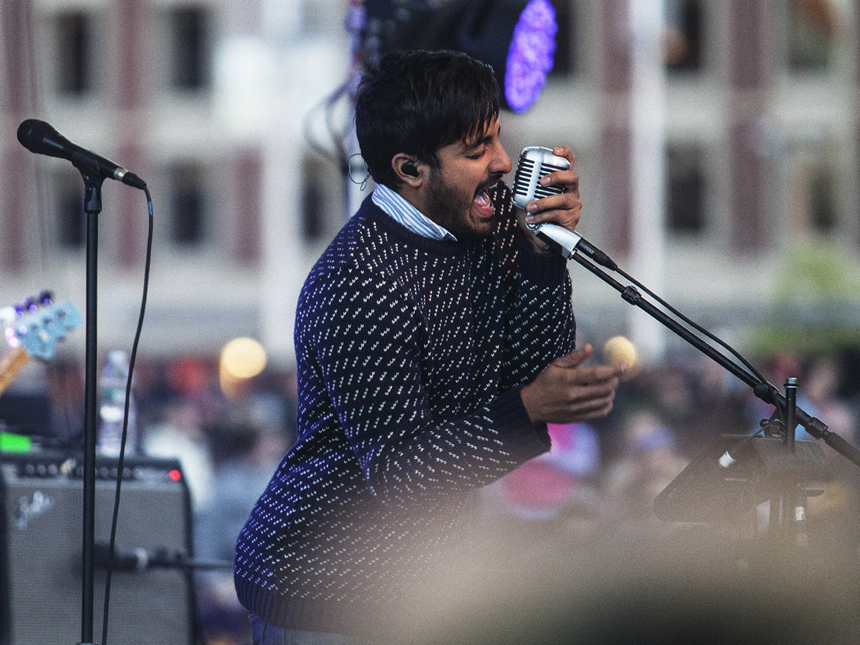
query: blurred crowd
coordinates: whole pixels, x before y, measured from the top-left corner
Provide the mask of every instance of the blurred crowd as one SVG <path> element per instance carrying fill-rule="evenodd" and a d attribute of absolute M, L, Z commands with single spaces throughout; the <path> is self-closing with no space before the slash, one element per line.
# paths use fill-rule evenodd
<path fill-rule="evenodd" d="M 674 535 L 691 524 L 659 520 L 652 511 L 655 499 L 720 436 L 755 434 L 774 409 L 756 398 L 749 388 L 705 357 L 683 355 L 655 366 L 643 366 L 636 376 L 621 385 L 612 415 L 598 422 L 549 427 L 554 449 L 480 492 L 477 512 L 486 561 L 528 568 L 533 564 L 611 544 L 637 544 Z M 149 456 L 179 458 L 193 501 L 195 558 L 214 564 L 196 576 L 201 625 L 208 643 L 241 643 L 247 638 L 247 616 L 234 599 L 230 566 L 236 536 L 281 458 L 295 440 L 296 384 L 292 371 L 269 368 L 254 378 L 225 380 L 216 358 L 184 357 L 161 360 L 138 359 L 134 380 L 140 432 L 139 452 Z M 804 361 L 784 353 L 767 357 L 765 378 L 780 387 L 790 375 L 799 380 L 798 405 L 854 446 L 860 445 L 856 420 L 860 413 L 860 357 L 848 351 Z M 807 503 L 809 547 L 825 547 L 854 566 L 860 558 L 860 468 L 818 441 L 834 474 Z M 82 436 L 83 375 L 80 366 L 58 362 L 47 373 L 51 433 L 55 442 L 72 444 Z M 713 537 L 737 534 L 719 527 L 698 534 Z M 810 439 L 799 427 L 797 440 Z"/>

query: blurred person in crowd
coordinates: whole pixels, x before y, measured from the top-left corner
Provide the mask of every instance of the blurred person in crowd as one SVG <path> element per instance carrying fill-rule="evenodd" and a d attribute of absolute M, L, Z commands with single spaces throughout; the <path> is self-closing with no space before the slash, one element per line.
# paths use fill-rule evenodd
<path fill-rule="evenodd" d="M 690 375 L 694 391 L 694 415 L 689 424 L 677 432 L 682 451 L 690 457 L 694 457 L 700 453 L 702 447 L 721 435 L 728 434 L 743 434 L 747 429 L 743 412 L 743 402 L 749 389 L 747 385 L 709 357 L 701 356 L 693 365 L 693 370 Z"/>
<path fill-rule="evenodd" d="M 552 444 L 551 450 L 528 461 L 519 468 L 486 488 L 487 509 L 490 546 L 501 547 L 507 556 L 522 559 L 527 566 L 529 559 L 545 557 L 549 551 L 588 542 L 591 537 L 600 501 L 596 483 L 601 471 L 601 452 L 600 439 L 595 429 L 589 423 L 546 424 Z"/>
<path fill-rule="evenodd" d="M 698 402 L 696 398 L 697 388 L 693 377 L 686 367 L 687 363 L 672 359 L 645 366 L 636 377 L 626 384 L 625 395 L 621 397 L 616 408 L 620 413 L 611 416 L 613 424 L 611 435 L 601 431 L 604 461 L 608 464 L 615 463 L 629 453 L 629 429 L 628 418 L 643 409 L 651 410 L 675 436 L 678 450 L 683 449 L 679 435 L 686 433 L 697 423 Z M 695 443 L 692 430 L 684 442 Z"/>
<path fill-rule="evenodd" d="M 195 529 L 195 555 L 200 560 L 214 564 L 225 563 L 223 568 L 214 567 L 198 573 L 198 603 L 200 607 L 201 621 L 208 640 L 242 642 L 250 636 L 246 610 L 238 603 L 232 581 L 232 563 L 236 539 L 257 499 L 268 483 L 272 470 L 278 464 L 275 455 L 281 455 L 287 448 L 287 434 L 273 427 L 224 418 L 206 426 L 204 432 L 210 443 L 214 469 L 210 502 L 199 514 Z"/>
<path fill-rule="evenodd" d="M 665 528 L 654 516 L 653 505 L 655 499 L 690 462 L 678 452 L 676 435 L 651 411 L 637 411 L 627 419 L 623 440 L 624 450 L 619 459 L 611 465 L 605 475 L 603 489 L 602 525 L 613 533 L 629 533 L 634 535 L 642 531 L 659 531 Z"/>
<path fill-rule="evenodd" d="M 355 101 L 357 140 L 376 187 L 312 269 L 300 294 L 295 327 L 299 398 L 297 442 L 283 460 L 238 538 L 234 578 L 239 598 L 250 611 L 255 643 L 343 643 L 365 638 L 378 643 L 388 620 L 404 620 L 433 578 L 465 571 L 463 533 L 471 518 L 474 492 L 550 448 L 546 422 L 567 423 L 607 415 L 624 365 L 584 366 L 591 347 L 575 348 L 570 279 L 564 258 L 547 252 L 525 224 L 526 214 L 513 208 L 509 188 L 499 180 L 513 168 L 499 141 L 499 91 L 491 67 L 456 52 L 399 52 L 388 55 L 364 77 Z M 530 204 L 528 218 L 573 229 L 580 218 L 579 181 L 571 151 L 565 147 L 553 150 L 570 161 L 572 169 L 549 174 L 547 182 L 565 190 Z"/>
<path fill-rule="evenodd" d="M 196 401 L 181 397 L 176 397 L 166 404 L 161 422 L 144 429 L 143 438 L 143 452 L 152 457 L 178 459 L 188 484 L 194 510 L 199 513 L 209 504 L 213 490 L 213 467 L 209 441 L 202 429 L 203 420 Z"/>
<path fill-rule="evenodd" d="M 724 434 L 737 434 L 747 431 L 747 423 L 744 414 L 745 391 L 743 383 L 737 380 L 737 386 L 732 381 L 735 377 L 708 356 L 680 354 L 662 364 L 653 366 L 641 372 L 633 385 L 635 392 L 635 401 L 632 407 L 646 407 L 658 415 L 662 423 L 674 433 L 678 451 L 688 457 L 695 457 L 714 437 Z"/>
<path fill-rule="evenodd" d="M 146 429 L 164 421 L 164 409 L 175 397 L 177 393 L 171 386 L 168 380 L 168 364 L 162 359 L 138 356 L 135 363 L 133 385 L 133 392 L 137 405 L 137 422 L 139 430 L 145 433 Z"/>
<path fill-rule="evenodd" d="M 784 394 L 786 381 L 789 377 L 798 379 L 798 386 L 796 402 L 798 406 L 814 417 L 820 418 L 816 407 L 809 398 L 804 384 L 804 373 L 803 364 L 799 357 L 789 352 L 779 351 L 769 356 L 765 362 L 766 366 L 763 374 L 766 380 Z M 774 406 L 758 398 L 750 390 L 747 396 L 746 414 L 749 433 L 756 432 L 761 428 L 760 421 L 769 419 L 774 411 Z M 810 440 L 811 436 L 799 424 L 796 429 L 796 440 Z"/>
<path fill-rule="evenodd" d="M 295 442 L 296 434 L 295 374 L 294 370 L 279 370 L 268 368 L 258 375 L 250 378 L 233 379 L 230 385 L 229 408 L 228 415 L 240 423 L 249 422 L 259 427 L 265 436 L 280 436 L 279 441 L 286 441 L 289 447 Z"/>
<path fill-rule="evenodd" d="M 838 390 L 843 377 L 839 362 L 832 356 L 826 355 L 813 360 L 806 372 L 806 376 L 798 385 L 803 391 L 810 404 L 818 411 L 817 416 L 828 425 L 829 429 L 851 443 L 856 443 L 859 435 L 857 428 L 855 411 L 844 401 L 839 397 Z"/>
<path fill-rule="evenodd" d="M 176 397 L 181 398 L 194 404 L 200 416 L 200 423 L 204 425 L 216 422 L 231 408 L 219 384 L 217 360 L 204 358 L 197 356 L 184 356 L 176 359 L 168 365 L 166 375 L 169 389 Z"/>
<path fill-rule="evenodd" d="M 808 502 L 808 512 L 810 519 L 810 544 L 836 557 L 846 557 L 860 558 L 860 467 L 836 453 L 824 443 L 820 442 L 834 469 L 834 478 L 825 484 L 823 495 L 809 497 Z M 806 376 L 800 384 L 817 416 L 828 425 L 829 430 L 856 446 L 860 437 L 856 422 L 856 410 L 839 397 L 839 387 L 844 377 L 840 363 L 832 356 L 826 355 L 813 360 L 806 371 Z"/>

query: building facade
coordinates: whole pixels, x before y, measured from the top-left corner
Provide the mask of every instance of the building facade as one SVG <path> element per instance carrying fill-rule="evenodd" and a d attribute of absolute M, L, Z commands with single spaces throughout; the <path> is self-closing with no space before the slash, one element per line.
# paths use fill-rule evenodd
<path fill-rule="evenodd" d="M 151 283 L 141 352 L 156 356 L 215 352 L 229 339 L 243 334 L 261 339 L 276 362 L 292 362 L 292 321 L 299 288 L 310 266 L 368 188 L 362 192 L 346 173 L 351 148 L 349 102 L 360 2 L 315 0 L 6 0 L 0 9 L 0 168 L 0 275 L 0 307 L 47 288 L 84 310 L 86 238 L 81 176 L 68 162 L 30 154 L 14 140 L 18 124 L 29 117 L 47 121 L 74 142 L 110 158 L 145 178 L 152 192 L 155 226 Z M 860 72 L 857 3 L 843 0 L 559 0 L 555 3 L 561 25 L 555 70 L 539 101 L 527 114 L 505 114 L 502 139 L 513 160 L 524 145 L 569 144 L 576 152 L 584 205 L 581 232 L 646 285 L 705 326 L 726 333 L 743 348 L 748 328 L 778 314 L 816 317 L 819 286 L 797 268 L 813 247 L 826 247 L 844 274 L 834 311 L 851 321 L 860 232 L 858 181 L 858 87 Z M 142 292 L 148 217 L 143 193 L 115 182 L 105 182 L 99 226 L 99 342 L 103 348 L 130 347 Z M 571 263 L 582 337 L 596 344 L 612 333 L 629 333 L 658 357 L 674 344 L 609 287 Z M 64 351 L 81 352 L 83 330 L 70 335 Z"/>

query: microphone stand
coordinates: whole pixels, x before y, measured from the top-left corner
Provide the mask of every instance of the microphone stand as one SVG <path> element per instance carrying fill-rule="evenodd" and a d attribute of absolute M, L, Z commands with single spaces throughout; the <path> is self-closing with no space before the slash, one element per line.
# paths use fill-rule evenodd
<path fill-rule="evenodd" d="M 71 144 L 45 123 L 27 119 L 18 129 L 18 141 L 32 152 L 68 159 L 81 173 L 84 183 L 83 211 L 86 215 L 86 309 L 85 412 L 84 429 L 82 578 L 81 645 L 93 645 L 94 599 L 96 456 L 98 366 L 97 319 L 98 225 L 98 217 L 102 208 L 101 188 L 105 178 L 109 177 L 146 191 L 146 184 L 138 177 L 106 159 Z M 142 305 L 141 316 L 132 356 L 132 369 L 144 309 Z M 145 286 L 148 282 L 149 255 L 147 258 L 147 279 Z M 127 423 L 128 401 L 127 396 L 125 411 Z M 122 465 L 122 450 L 118 464 Z M 119 478 L 117 488 L 117 500 L 119 495 Z M 128 388 L 132 384 L 129 376 Z"/>
<path fill-rule="evenodd" d="M 670 316 L 643 297 L 634 286 L 624 286 L 574 249 L 568 257 L 574 260 L 619 292 L 624 300 L 630 304 L 638 307 L 683 339 L 750 386 L 757 397 L 769 404 L 785 409 L 788 402 L 776 387 L 755 377 Z M 860 468 L 860 451 L 834 432 L 829 431 L 827 425 L 793 404 L 789 406 L 794 413 L 792 423 L 800 423 L 812 437 L 821 440 Z M 790 431 L 793 438 L 794 427 Z"/>
<path fill-rule="evenodd" d="M 81 645 L 92 645 L 94 628 L 95 511 L 96 465 L 97 397 L 98 374 L 97 311 L 98 217 L 102 209 L 101 189 L 104 178 L 97 173 L 91 173 L 81 170 L 85 186 L 83 204 L 83 210 L 86 215 L 86 310 L 85 409 L 83 495 L 82 595 Z"/>
<path fill-rule="evenodd" d="M 697 349 L 749 385 L 757 397 L 778 409 L 769 421 L 762 421 L 762 427 L 769 432 L 783 425 L 774 418 L 782 413 L 784 423 L 783 450 L 776 450 L 772 443 L 776 438 L 760 438 L 759 449 L 763 467 L 774 477 L 779 492 L 771 494 L 770 519 L 776 518 L 776 529 L 772 533 L 789 546 L 793 537 L 795 547 L 804 547 L 808 544 L 805 530 L 806 512 L 806 494 L 803 484 L 804 479 L 822 474 L 822 470 L 816 468 L 823 463 L 829 472 L 829 466 L 819 448 L 819 457 L 814 457 L 808 449 L 801 455 L 796 454 L 795 427 L 799 422 L 813 438 L 820 439 L 854 464 L 860 467 L 860 451 L 836 434 L 828 430 L 828 426 L 796 405 L 797 379 L 791 377 L 786 380 L 784 397 L 776 387 L 761 378 L 753 368 L 745 369 L 649 301 L 633 286 L 624 286 L 584 256 L 583 252 L 614 271 L 618 266 L 601 252 L 587 245 L 580 249 L 581 240 L 563 238 L 560 227 L 554 227 L 549 235 L 542 237 L 569 259 L 573 259 L 592 273 L 619 292 L 625 301 L 641 309 Z M 705 486 L 704 476 L 696 473 L 694 462 L 677 479 L 691 485 Z M 676 493 L 670 485 L 660 496 L 670 509 Z"/>

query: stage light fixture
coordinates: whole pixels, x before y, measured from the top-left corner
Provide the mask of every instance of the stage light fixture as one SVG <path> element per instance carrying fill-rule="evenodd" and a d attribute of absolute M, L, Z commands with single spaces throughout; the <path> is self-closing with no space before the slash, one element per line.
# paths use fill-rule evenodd
<path fill-rule="evenodd" d="M 538 98 L 553 66 L 557 31 L 556 14 L 550 0 L 453 0 L 443 3 L 414 0 L 366 0 L 367 17 L 363 34 L 365 57 L 370 63 L 388 52 L 400 49 L 451 50 L 461 51 L 492 66 L 502 91 L 503 107 L 520 113 L 528 110 Z"/>
<path fill-rule="evenodd" d="M 491 0 L 471 5 L 460 26 L 457 42 L 458 49 L 492 66 L 501 85 L 505 106 L 516 112 L 524 112 L 532 106 L 539 96 L 553 66 L 556 41 L 557 25 L 555 11 L 549 0 Z"/>

